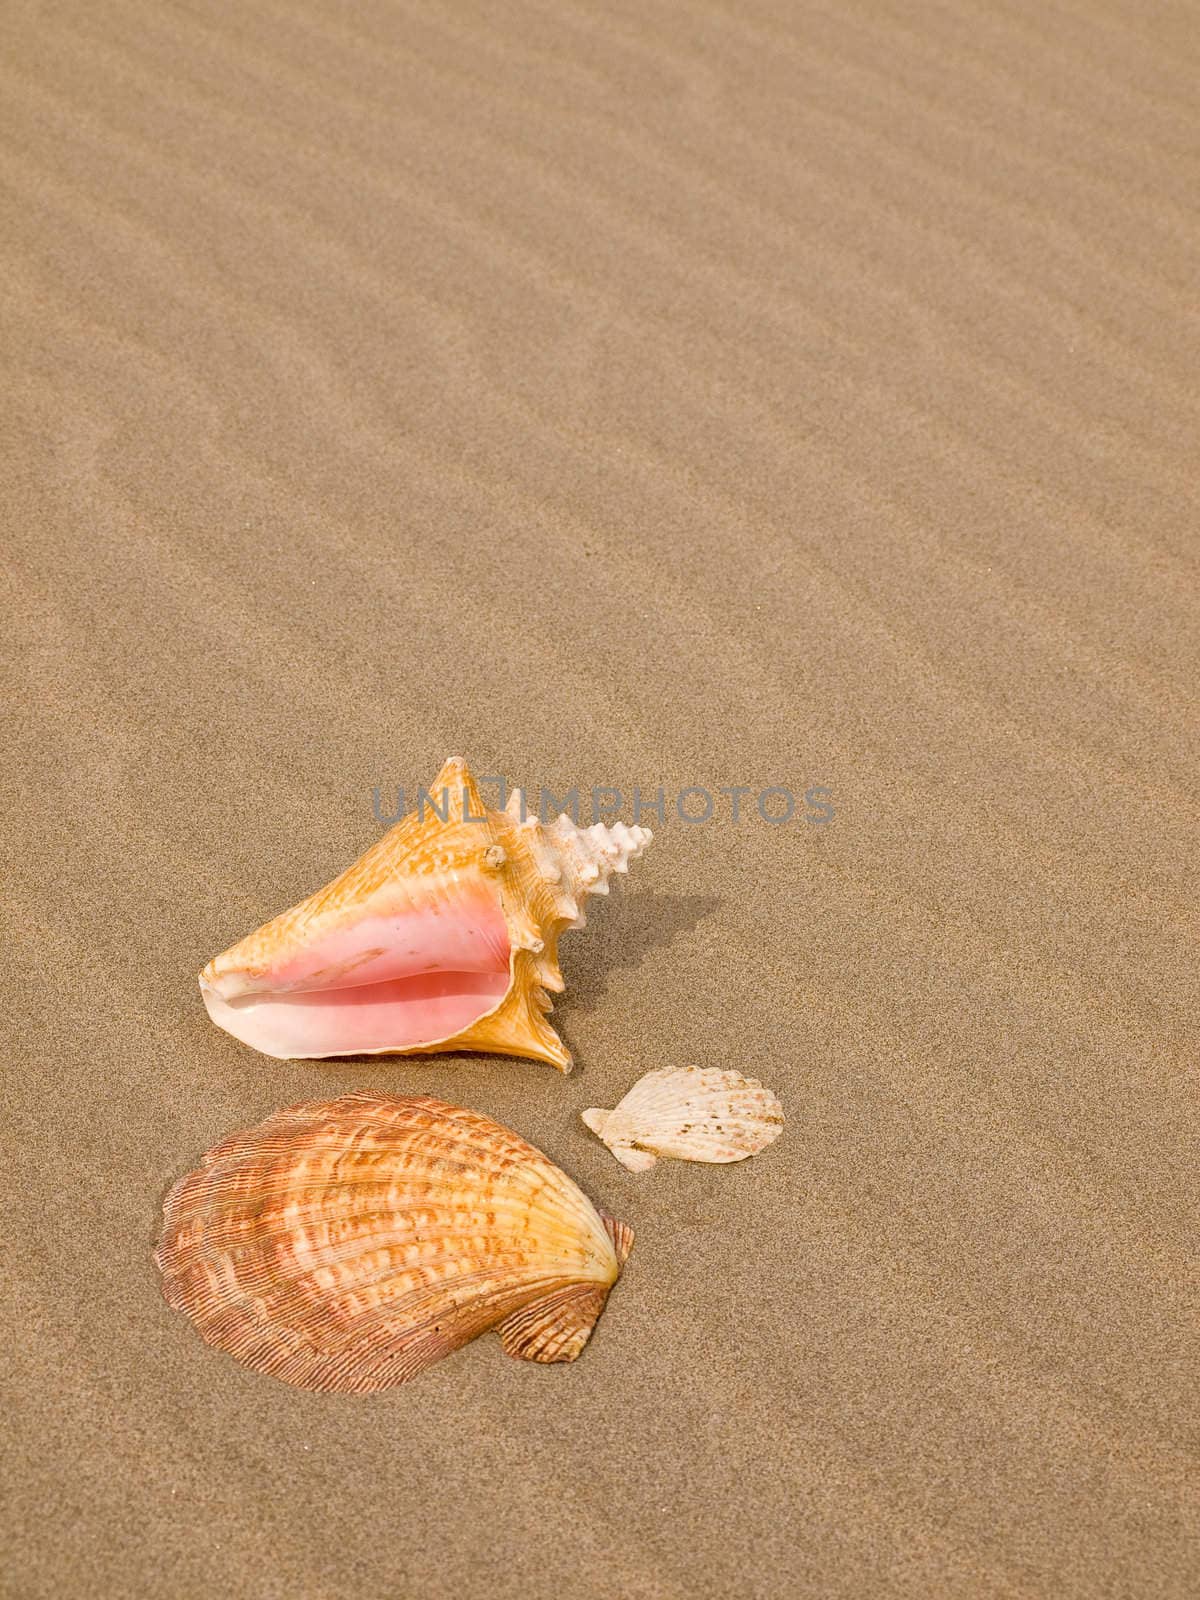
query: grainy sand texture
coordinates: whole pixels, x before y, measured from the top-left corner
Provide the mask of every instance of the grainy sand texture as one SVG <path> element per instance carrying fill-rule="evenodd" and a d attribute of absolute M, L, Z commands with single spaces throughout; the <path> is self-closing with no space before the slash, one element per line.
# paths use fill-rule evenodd
<path fill-rule="evenodd" d="M 0 10 L 0 489 L 5 585 L 3 1287 L 2 1593 L 13 1600 L 693 1600 L 1107 1600 L 1197 1594 L 1196 837 L 1200 12 L 1165 0 L 160 0 L 10 0 Z M 221 1136 L 294 1101 L 366 1087 L 432 1093 L 515 1126 L 638 1235 L 593 1342 L 574 1367 L 515 1364 L 491 1336 L 374 1399 L 308 1395 L 239 1368 L 164 1306 L 152 1260 L 165 1190 Z M 273 1062 L 210 1025 L 195 980 L 204 960 L 335 874 L 380 835 L 371 797 L 430 781 L 448 753 L 532 787 L 748 788 L 738 823 L 725 796 L 702 826 L 667 815 L 644 862 L 562 947 L 568 987 L 555 1009 L 578 1072 L 500 1058 Z M 778 1090 L 790 1125 L 773 1148 L 742 1166 L 625 1172 L 577 1119 L 656 1066 L 736 1066 Z M 767 786 L 796 794 L 791 822 L 765 823 L 754 799 Z M 821 786 L 835 816 L 811 823 L 803 792 Z"/>

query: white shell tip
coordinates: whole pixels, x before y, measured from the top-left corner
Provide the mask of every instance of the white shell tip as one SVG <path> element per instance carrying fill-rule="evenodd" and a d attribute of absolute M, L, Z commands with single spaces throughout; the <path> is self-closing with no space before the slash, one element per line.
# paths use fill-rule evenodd
<path fill-rule="evenodd" d="M 617 1144 L 610 1147 L 615 1158 L 630 1171 L 637 1172 L 648 1170 L 657 1164 L 657 1157 L 651 1152 L 631 1145 Z"/>

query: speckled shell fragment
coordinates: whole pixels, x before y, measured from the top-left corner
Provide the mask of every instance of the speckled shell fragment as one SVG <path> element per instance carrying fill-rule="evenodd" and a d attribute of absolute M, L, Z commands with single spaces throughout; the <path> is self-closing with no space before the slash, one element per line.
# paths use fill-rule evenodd
<path fill-rule="evenodd" d="M 310 1390 L 367 1393 L 407 1381 L 439 1359 L 493 1327 L 509 1355 L 539 1362 L 574 1361 L 582 1349 L 630 1250 L 632 1230 L 598 1213 L 580 1189 L 536 1148 L 485 1115 L 428 1098 L 355 1094 L 295 1106 L 217 1144 L 165 1199 L 163 1239 L 156 1253 L 166 1300 L 191 1319 L 204 1339 L 248 1367 Z"/>
<path fill-rule="evenodd" d="M 624 873 L 652 839 L 649 830 L 620 823 L 579 828 L 565 815 L 545 824 L 526 811 L 518 791 L 503 812 L 486 808 L 466 764 L 453 757 L 407 815 L 337 879 L 208 962 L 200 976 L 201 993 L 212 1021 L 243 1042 L 277 1059 L 473 1050 L 532 1057 L 569 1071 L 572 1058 L 547 1020 L 551 994 L 565 988 L 556 953 L 561 933 L 584 925 L 584 903 L 590 895 L 607 894 L 610 876 Z"/>
<path fill-rule="evenodd" d="M 640 1079 L 612 1111 L 592 1107 L 581 1114 L 583 1122 L 607 1144 L 618 1161 L 634 1172 L 649 1169 L 659 1157 L 711 1163 L 735 1163 L 759 1152 L 777 1138 L 784 1125 L 783 1109 L 774 1094 L 759 1082 L 734 1071 L 687 1066 L 656 1069 Z"/>

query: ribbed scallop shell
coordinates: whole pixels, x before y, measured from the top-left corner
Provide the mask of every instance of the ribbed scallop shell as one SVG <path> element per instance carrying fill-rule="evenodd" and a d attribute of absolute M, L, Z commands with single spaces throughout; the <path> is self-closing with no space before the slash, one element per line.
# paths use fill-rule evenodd
<path fill-rule="evenodd" d="M 407 1381 L 438 1359 L 494 1327 L 513 1356 L 544 1362 L 573 1361 L 585 1344 L 632 1243 L 631 1229 L 599 1214 L 575 1184 L 537 1149 L 486 1116 L 430 1098 L 353 1094 L 295 1106 L 221 1142 L 167 1195 L 163 1240 L 156 1254 L 167 1302 L 190 1317 L 205 1340 L 248 1366 L 306 1389 L 366 1393 Z"/>
<path fill-rule="evenodd" d="M 758 1153 L 779 1136 L 784 1124 L 783 1110 L 774 1094 L 762 1084 L 735 1071 L 690 1067 L 657 1069 L 642 1077 L 611 1112 L 596 1107 L 582 1112 L 582 1121 L 606 1143 L 620 1162 L 634 1172 L 648 1169 L 659 1156 L 708 1163 L 732 1163 Z"/>
<path fill-rule="evenodd" d="M 418 806 L 336 879 L 210 961 L 199 976 L 202 995 L 212 1020 L 246 1044 L 277 1058 L 470 1050 L 535 1057 L 568 1071 L 572 1059 L 546 1018 L 552 993 L 564 988 L 556 943 L 563 932 L 583 926 L 586 898 L 607 893 L 610 876 L 624 873 L 651 840 L 650 830 L 618 824 L 580 829 L 565 815 L 546 825 L 525 813 L 519 792 L 504 811 L 486 809 L 466 764 L 452 757 Z"/>

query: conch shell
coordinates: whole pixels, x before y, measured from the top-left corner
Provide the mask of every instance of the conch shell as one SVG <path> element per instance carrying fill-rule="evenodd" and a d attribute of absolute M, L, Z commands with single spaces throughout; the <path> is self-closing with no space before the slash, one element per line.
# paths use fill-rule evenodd
<path fill-rule="evenodd" d="M 581 1112 L 582 1121 L 606 1143 L 617 1160 L 632 1171 L 648 1170 L 660 1156 L 700 1162 L 733 1163 L 758 1153 L 778 1137 L 785 1123 L 782 1108 L 774 1094 L 757 1081 L 732 1070 L 702 1069 L 694 1065 L 681 1068 L 669 1067 L 652 1071 L 641 1078 L 612 1111 L 594 1108 Z"/>
<path fill-rule="evenodd" d="M 192 1318 L 203 1338 L 249 1367 L 310 1390 L 368 1393 L 407 1381 L 433 1363 L 493 1327 L 510 1356 L 541 1362 L 574 1361 L 584 1346 L 633 1243 L 632 1229 L 598 1213 L 577 1186 L 539 1151 L 486 1116 L 431 1099 L 354 1093 L 330 1102 L 300 1104 L 220 1143 L 167 1195 L 164 1233 L 156 1256 L 167 1302 Z"/>
<path fill-rule="evenodd" d="M 448 760 L 418 811 L 405 817 L 336 880 L 210 961 L 199 978 L 211 1020 L 253 1048 L 277 1058 L 464 1050 L 534 1057 L 568 1072 L 572 1058 L 545 1017 L 551 1005 L 547 992 L 565 988 L 555 952 L 558 938 L 566 929 L 583 927 L 586 896 L 607 893 L 610 874 L 623 873 L 653 838 L 649 830 L 620 824 L 579 829 L 566 814 L 544 827 L 536 817 L 523 818 L 524 803 L 518 790 L 505 811 L 487 810 L 464 762 Z"/>

